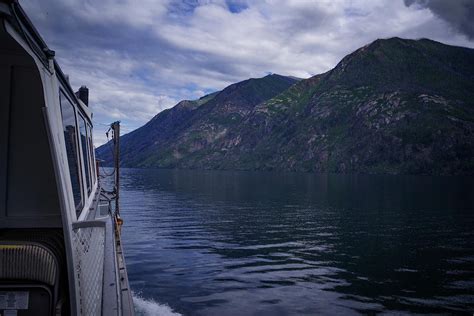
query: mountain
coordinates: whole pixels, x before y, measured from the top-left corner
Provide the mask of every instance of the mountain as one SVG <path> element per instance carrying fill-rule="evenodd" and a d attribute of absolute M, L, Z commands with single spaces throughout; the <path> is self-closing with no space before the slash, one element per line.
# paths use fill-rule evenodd
<path fill-rule="evenodd" d="M 428 39 L 414 40 L 392 38 L 376 41 L 357 50 L 340 61 L 335 68 L 323 74 L 299 81 L 278 93 L 276 88 L 259 100 L 249 97 L 253 104 L 246 106 L 245 96 L 251 89 L 234 96 L 225 89 L 203 105 L 197 106 L 193 115 L 183 121 L 176 120 L 166 144 L 156 134 L 148 133 L 146 137 L 163 144 L 160 151 L 149 149 L 137 159 L 123 158 L 125 166 L 255 170 L 274 170 L 407 174 L 474 174 L 474 49 L 445 45 Z M 138 151 L 143 140 L 138 140 L 130 146 Z M 222 100 L 222 93 L 229 95 L 227 101 Z M 235 99 L 235 106 L 227 104 Z M 170 126 L 170 121 L 159 128 Z"/>
<path fill-rule="evenodd" d="M 299 80 L 294 78 L 273 74 L 257 79 L 249 79 L 229 86 L 222 90 L 205 96 L 197 100 L 192 101 L 186 100 L 180 102 L 172 108 L 159 113 L 146 124 L 136 130 L 121 137 L 121 157 L 122 165 L 126 167 L 180 167 L 183 161 L 201 156 L 206 154 L 207 147 L 225 135 L 228 130 L 242 122 L 243 118 L 250 114 L 255 105 L 267 100 L 284 91 Z M 97 148 L 97 158 L 104 160 L 104 165 L 112 165 L 113 161 L 109 143 Z"/>

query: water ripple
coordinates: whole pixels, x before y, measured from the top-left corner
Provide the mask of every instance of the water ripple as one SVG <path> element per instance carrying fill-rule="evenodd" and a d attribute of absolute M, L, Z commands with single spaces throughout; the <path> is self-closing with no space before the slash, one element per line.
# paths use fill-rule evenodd
<path fill-rule="evenodd" d="M 125 222 L 123 238 L 132 289 L 142 294 L 136 301 L 140 310 L 156 311 L 165 309 L 168 314 L 180 313 L 186 315 L 319 315 L 388 313 L 392 314 L 473 312 L 474 306 L 474 193 L 465 187 L 474 188 L 472 179 L 456 178 L 396 177 L 312 175 L 261 173 L 243 173 L 124 169 L 122 173 L 122 211 Z"/>

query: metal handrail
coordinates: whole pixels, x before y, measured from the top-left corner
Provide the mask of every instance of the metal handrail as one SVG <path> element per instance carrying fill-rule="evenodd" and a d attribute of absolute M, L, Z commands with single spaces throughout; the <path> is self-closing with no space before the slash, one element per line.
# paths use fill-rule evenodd
<path fill-rule="evenodd" d="M 106 223 L 106 221 L 104 220 L 100 220 L 100 219 L 98 220 L 82 221 L 76 222 L 72 224 L 72 228 L 75 229 L 85 228 L 92 227 L 105 227 Z"/>

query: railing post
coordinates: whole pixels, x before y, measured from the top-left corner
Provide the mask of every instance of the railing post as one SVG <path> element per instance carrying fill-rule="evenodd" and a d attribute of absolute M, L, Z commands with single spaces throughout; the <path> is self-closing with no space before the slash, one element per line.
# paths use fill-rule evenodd
<path fill-rule="evenodd" d="M 115 202 L 115 211 L 116 215 L 120 215 L 119 203 L 120 179 L 120 172 L 119 174 L 120 168 L 120 123 L 121 122 L 117 121 L 112 124 L 112 125 L 114 133 L 114 139 L 115 161 L 115 195 L 116 193 Z"/>

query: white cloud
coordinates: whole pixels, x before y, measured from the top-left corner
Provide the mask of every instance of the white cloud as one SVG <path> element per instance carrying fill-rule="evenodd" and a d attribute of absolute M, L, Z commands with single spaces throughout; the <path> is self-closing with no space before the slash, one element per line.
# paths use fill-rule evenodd
<path fill-rule="evenodd" d="M 112 1 L 47 0 L 39 2 L 24 0 L 22 4 L 52 48 L 57 50 L 57 56 L 65 72 L 69 74 L 74 88 L 84 84 L 89 86 L 96 123 L 101 123 L 121 119 L 129 131 L 143 124 L 158 112 L 173 105 L 179 100 L 197 98 L 208 92 L 221 89 L 234 82 L 251 77 L 259 77 L 271 72 L 302 77 L 307 77 L 329 70 L 345 55 L 376 39 L 396 36 L 408 38 L 425 37 L 451 44 L 474 47 L 474 43 L 447 23 L 450 19 L 440 19 L 439 11 L 425 6 L 407 6 L 403 0 L 372 1 L 368 0 L 326 0 L 322 1 L 304 0 L 233 0 L 230 7 L 225 0 L 203 0 L 186 2 L 145 0 L 138 2 L 130 0 Z M 96 144 L 104 139 L 96 137 Z M 231 10 L 233 4 L 239 10 Z"/>

